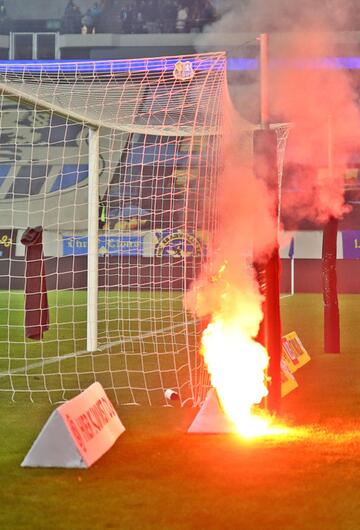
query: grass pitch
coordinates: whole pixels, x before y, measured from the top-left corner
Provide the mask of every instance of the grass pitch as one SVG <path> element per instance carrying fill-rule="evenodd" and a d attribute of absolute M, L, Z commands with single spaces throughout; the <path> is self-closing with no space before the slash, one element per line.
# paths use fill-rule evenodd
<path fill-rule="evenodd" d="M 24 339 L 24 293 L 20 291 L 0 292 L 0 393 L 18 401 L 22 399 L 35 401 L 48 400 L 55 402 L 71 398 L 97 379 L 111 393 L 110 397 L 118 403 L 166 405 L 163 388 L 176 388 L 184 401 L 191 399 L 189 364 L 196 361 L 198 335 L 195 322 L 184 310 L 181 292 L 100 292 L 98 314 L 98 329 L 99 347 L 96 352 L 90 353 L 86 351 L 87 322 L 86 291 L 52 291 L 48 293 L 50 313 L 50 325 L 41 342 Z M 196 374 L 191 373 L 193 381 Z"/>
<path fill-rule="evenodd" d="M 360 296 L 340 296 L 342 331 L 342 353 L 338 355 L 322 354 L 322 305 L 320 296 L 298 295 L 282 300 L 283 333 L 296 330 L 312 358 L 310 363 L 296 373 L 300 387 L 283 400 L 282 414 L 288 424 L 294 426 L 293 435 L 281 438 L 268 438 L 245 442 L 233 435 L 187 435 L 186 431 L 196 411 L 192 408 L 136 407 L 122 406 L 117 408 L 127 431 L 109 452 L 89 470 L 21 469 L 20 463 L 54 406 L 46 403 L 10 403 L 2 397 L 0 403 L 1 419 L 0 470 L 2 487 L 0 491 L 0 528 L 6 530 L 88 529 L 161 530 L 199 529 L 284 530 L 358 530 L 360 526 L 360 428 L 359 414 L 360 396 L 360 350 L 356 332 L 360 323 Z"/>

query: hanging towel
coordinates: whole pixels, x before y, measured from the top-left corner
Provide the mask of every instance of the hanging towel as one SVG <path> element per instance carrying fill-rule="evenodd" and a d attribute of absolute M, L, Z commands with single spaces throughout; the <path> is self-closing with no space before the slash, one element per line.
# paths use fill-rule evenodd
<path fill-rule="evenodd" d="M 27 228 L 21 238 L 21 242 L 26 248 L 25 256 L 26 260 L 25 271 L 25 337 L 35 340 L 42 340 L 44 332 L 48 331 L 49 325 L 49 314 L 43 251 L 42 236 L 43 230 L 41 226 L 33 228 Z"/>

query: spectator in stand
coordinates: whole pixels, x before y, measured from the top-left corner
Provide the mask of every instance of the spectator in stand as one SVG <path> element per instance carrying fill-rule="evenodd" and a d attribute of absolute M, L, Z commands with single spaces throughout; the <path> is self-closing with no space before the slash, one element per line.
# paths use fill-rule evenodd
<path fill-rule="evenodd" d="M 129 14 L 129 10 L 127 5 L 125 5 L 121 8 L 120 13 L 120 21 L 121 29 L 123 33 L 127 34 L 131 33 L 131 22 Z"/>
<path fill-rule="evenodd" d="M 145 13 L 144 13 L 146 29 L 148 33 L 159 33 L 161 30 L 159 16 L 160 18 L 159 5 L 158 0 L 148 0 L 146 3 Z"/>
<path fill-rule="evenodd" d="M 93 24 L 93 29 L 97 30 L 97 29 L 102 12 L 103 11 L 101 6 L 96 0 L 93 5 L 90 9 L 90 13 L 92 18 Z"/>
<path fill-rule="evenodd" d="M 81 15 L 79 7 L 72 1 L 74 0 L 70 0 L 66 6 L 63 17 L 61 23 L 61 29 L 62 33 L 81 33 Z"/>
<path fill-rule="evenodd" d="M 81 28 L 81 33 L 84 34 L 88 33 L 92 33 L 94 26 L 93 18 L 91 12 L 91 11 L 90 7 L 82 17 L 81 20 L 82 27 Z"/>
<path fill-rule="evenodd" d="M 215 21 L 216 17 L 216 11 L 210 0 L 203 0 L 202 15 L 203 22 L 201 28 L 202 29 L 204 25 L 213 23 Z"/>
<path fill-rule="evenodd" d="M 121 10 L 123 6 L 121 0 L 112 0 L 112 3 L 107 3 L 98 18 L 96 24 L 96 32 L 101 33 L 119 33 L 121 30 Z"/>
<path fill-rule="evenodd" d="M 201 7 L 199 1 L 195 1 L 190 5 L 189 9 L 188 18 L 188 28 L 190 32 L 200 32 L 200 30 L 202 23 L 202 18 L 203 16 Z"/>
<path fill-rule="evenodd" d="M 127 5 L 126 9 L 127 13 L 127 29 L 126 33 L 135 33 L 136 31 L 135 29 L 137 25 L 137 9 L 134 2 L 130 1 Z"/>
<path fill-rule="evenodd" d="M 187 30 L 188 10 L 187 6 L 183 5 L 181 6 L 180 6 L 177 14 L 176 27 L 177 32 L 184 32 Z"/>
<path fill-rule="evenodd" d="M 4 0 L 0 0 L 0 34 L 8 34 L 10 30 L 10 20 L 7 15 L 6 8 L 4 4 Z"/>
<path fill-rule="evenodd" d="M 145 18 L 144 14 L 146 10 L 146 5 L 145 0 L 141 0 L 135 7 L 136 14 L 135 19 L 136 23 L 135 21 L 134 33 L 144 33 L 145 31 Z"/>
<path fill-rule="evenodd" d="M 73 21 L 74 33 L 80 33 L 81 31 L 81 20 L 82 16 L 80 10 L 80 8 L 75 4 L 74 3 L 73 17 Z"/>
<path fill-rule="evenodd" d="M 112 32 L 117 33 L 121 32 L 125 34 L 136 33 L 154 33 L 161 32 L 165 33 L 193 31 L 200 31 L 204 25 L 212 22 L 215 17 L 215 11 L 210 0 L 112 0 L 105 3 L 105 7 L 102 11 L 97 0 L 91 10 L 93 20 L 93 24 L 98 32 Z"/>
<path fill-rule="evenodd" d="M 161 16 L 162 16 L 161 21 L 161 31 L 165 33 L 173 33 L 175 32 L 178 9 L 177 5 L 174 0 L 165 0 L 165 2 L 160 10 Z"/>

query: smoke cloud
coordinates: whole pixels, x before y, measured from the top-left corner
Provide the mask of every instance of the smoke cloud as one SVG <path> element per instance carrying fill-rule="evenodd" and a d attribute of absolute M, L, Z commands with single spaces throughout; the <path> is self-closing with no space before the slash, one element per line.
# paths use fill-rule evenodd
<path fill-rule="evenodd" d="M 244 46 L 250 32 L 257 34 L 270 31 L 270 50 L 272 62 L 270 74 L 270 105 L 273 122 L 292 123 L 285 158 L 289 170 L 287 185 L 292 191 L 282 196 L 282 213 L 295 224 L 306 218 L 319 223 L 326 222 L 330 216 L 341 217 L 349 210 L 344 203 L 344 173 L 360 127 L 360 118 L 357 101 L 358 97 L 350 76 L 344 70 L 311 65 L 307 60 L 333 57 L 339 55 L 332 32 L 345 29 L 356 8 L 354 2 L 339 0 L 290 2 L 286 0 L 228 0 L 222 3 L 222 15 L 198 40 L 198 50 L 208 51 L 214 48 L 213 33 L 226 36 L 229 56 L 245 56 L 248 51 L 253 58 L 259 52 L 259 45 L 254 38 Z M 224 168 L 219 198 L 220 224 L 216 252 L 210 258 L 212 271 L 217 272 L 226 259 L 226 265 L 219 280 L 213 281 L 203 272 L 186 299 L 186 305 L 199 315 L 221 311 L 226 313 L 229 299 L 223 296 L 226 287 L 233 284 L 236 292 L 241 291 L 249 304 L 259 307 L 261 300 L 252 268 L 248 265 L 253 257 L 260 259 L 269 254 L 277 239 L 277 219 L 273 196 L 268 193 L 266 183 L 256 178 L 253 172 L 251 138 L 254 124 L 259 123 L 259 86 L 258 71 L 232 75 L 228 80 L 232 102 L 226 101 Z M 252 124 L 243 119 L 249 117 Z"/>
<path fill-rule="evenodd" d="M 199 37 L 198 47 L 206 50 L 213 42 L 212 33 L 227 36 L 229 55 L 244 56 L 249 49 L 249 42 L 244 49 L 242 32 L 271 32 L 270 107 L 274 121 L 293 123 L 284 160 L 290 165 L 288 188 L 294 190 L 283 196 L 282 213 L 295 223 L 306 218 L 322 224 L 331 216 L 342 217 L 348 210 L 343 197 L 344 175 L 351 152 L 358 144 L 357 133 L 360 128 L 360 118 L 358 104 L 358 95 L 348 72 L 330 67 L 319 59 L 339 56 L 339 52 L 333 32 L 347 28 L 358 9 L 353 0 L 339 0 L 290 2 L 286 0 L 243 0 L 226 0 L 223 5 L 223 12 L 219 20 Z M 259 121 L 259 76 L 258 71 L 229 77 L 232 99 L 239 112 L 255 122 Z M 259 50 L 255 39 L 252 43 L 252 52 Z"/>

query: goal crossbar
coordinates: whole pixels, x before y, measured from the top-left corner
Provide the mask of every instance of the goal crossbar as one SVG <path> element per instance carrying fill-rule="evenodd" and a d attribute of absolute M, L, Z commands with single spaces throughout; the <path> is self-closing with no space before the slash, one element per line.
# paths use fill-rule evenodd
<path fill-rule="evenodd" d="M 57 115 L 66 119 L 81 123 L 91 128 L 96 129 L 105 126 L 109 127 L 110 125 L 97 120 L 90 119 L 90 118 L 59 106 L 54 103 L 47 102 L 41 98 L 32 96 L 27 93 L 20 90 L 11 83 L 0 82 L 0 91 L 5 95 L 11 99 L 15 99 L 21 103 L 29 104 L 40 110 L 50 111 Z M 111 124 L 111 128 L 116 130 L 123 131 L 123 128 L 115 124 Z"/>

